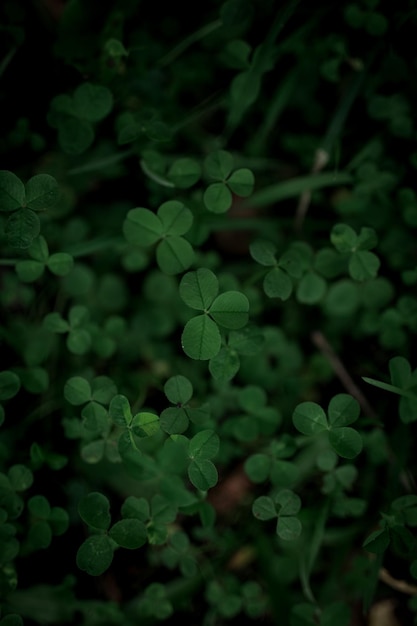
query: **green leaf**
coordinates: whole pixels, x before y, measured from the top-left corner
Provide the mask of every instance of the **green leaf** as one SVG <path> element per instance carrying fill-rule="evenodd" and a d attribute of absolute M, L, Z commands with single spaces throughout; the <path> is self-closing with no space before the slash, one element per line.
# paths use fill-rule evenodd
<path fill-rule="evenodd" d="M 91 334 L 86 329 L 78 328 L 74 329 L 70 330 L 66 343 L 69 351 L 74 354 L 79 355 L 84 355 L 90 348 L 92 344 Z"/>
<path fill-rule="evenodd" d="M 274 497 L 274 501 L 276 506 L 278 515 L 290 516 L 295 515 L 300 511 L 301 505 L 301 501 L 298 495 L 292 491 L 288 489 L 283 489 Z"/>
<path fill-rule="evenodd" d="M 229 339 L 228 344 L 231 349 L 235 350 L 240 354 L 246 356 L 253 356 L 259 353 L 260 349 L 265 343 L 265 337 L 262 331 L 254 326 L 249 325 L 241 329 L 229 332 Z"/>
<path fill-rule="evenodd" d="M 391 383 L 396 386 L 402 389 L 407 389 L 412 382 L 412 373 L 410 364 L 406 358 L 400 356 L 390 358 L 389 363 L 389 368 L 391 379 Z"/>
<path fill-rule="evenodd" d="M 181 342 L 183 350 L 190 358 L 198 360 L 208 360 L 217 355 L 221 347 L 221 337 L 219 329 L 215 322 L 206 315 L 199 315 L 189 320 L 185 326 L 181 338 Z"/>
<path fill-rule="evenodd" d="M 279 298 L 284 301 L 290 297 L 293 287 L 291 280 L 285 271 L 277 267 L 267 272 L 263 281 L 263 287 L 266 295 L 270 298 Z"/>
<path fill-rule="evenodd" d="M 108 498 L 99 492 L 91 492 L 85 496 L 79 501 L 78 510 L 80 516 L 84 522 L 94 529 L 103 530 L 108 530 L 111 521 L 110 512 L 110 504 Z"/>
<path fill-rule="evenodd" d="M 205 173 L 211 178 L 224 181 L 228 178 L 233 168 L 233 156 L 229 152 L 222 150 L 218 150 L 207 156 L 204 162 Z"/>
<path fill-rule="evenodd" d="M 167 380 L 164 386 L 164 392 L 169 401 L 174 404 L 184 404 L 188 402 L 191 398 L 193 393 L 193 388 L 191 382 L 185 377 L 181 375 L 176 375 Z"/>
<path fill-rule="evenodd" d="M 136 518 L 143 522 L 147 521 L 150 517 L 150 512 L 149 505 L 148 501 L 144 498 L 138 498 L 134 496 L 128 496 L 123 503 L 121 510 L 122 516 L 125 518 Z"/>
<path fill-rule="evenodd" d="M 260 264 L 264 266 L 272 266 L 276 265 L 276 260 L 275 256 L 277 251 L 276 246 L 272 242 L 265 240 L 257 239 L 251 243 L 249 248 L 252 258 Z"/>
<path fill-rule="evenodd" d="M 230 188 L 232 192 L 241 197 L 247 197 L 251 195 L 254 189 L 255 179 L 252 171 L 246 168 L 242 168 L 237 170 L 228 178 L 227 183 Z"/>
<path fill-rule="evenodd" d="M 329 440 L 332 446 L 338 455 L 344 458 L 351 459 L 355 458 L 362 451 L 363 445 L 362 439 L 359 433 L 354 429 L 347 427 L 333 428 L 329 434 Z"/>
<path fill-rule="evenodd" d="M 328 408 L 328 415 L 331 428 L 346 426 L 350 425 L 357 420 L 360 414 L 360 406 L 356 399 L 348 394 L 338 394 L 330 400 Z"/>
<path fill-rule="evenodd" d="M 229 329 L 237 329 L 241 328 L 247 324 L 248 320 L 249 302 L 247 296 L 238 291 L 228 291 L 219 295 L 218 295 L 210 307 L 209 311 L 214 320 L 220 325 Z"/>
<path fill-rule="evenodd" d="M 14 397 L 18 392 L 21 386 L 21 382 L 19 376 L 13 372 L 9 370 L 5 370 L 0 373 L 0 401 L 8 400 Z"/>
<path fill-rule="evenodd" d="M 164 229 L 161 221 L 159 217 L 146 208 L 134 208 L 129 211 L 123 225 L 123 232 L 128 242 L 144 247 L 149 246 L 157 242 L 164 235 Z"/>
<path fill-rule="evenodd" d="M 156 251 L 156 258 L 161 271 L 169 275 L 174 275 L 182 272 L 188 269 L 194 261 L 195 256 L 194 251 L 190 243 L 182 237 L 178 236 L 169 236 L 162 240 L 159 244 Z"/>
<path fill-rule="evenodd" d="M 362 227 L 358 236 L 357 245 L 358 249 L 363 250 L 368 250 L 373 248 L 377 245 L 378 241 L 377 234 L 373 228 L 366 227 Z"/>
<path fill-rule="evenodd" d="M 5 232 L 9 245 L 14 248 L 23 249 L 27 248 L 31 245 L 33 241 L 40 233 L 40 221 L 38 215 L 30 209 L 24 208 L 15 211 L 10 215 L 5 225 Z"/>
<path fill-rule="evenodd" d="M 277 513 L 275 505 L 273 501 L 270 497 L 266 496 L 261 496 L 256 498 L 252 506 L 252 512 L 255 518 L 259 519 L 263 521 L 269 520 L 277 517 Z"/>
<path fill-rule="evenodd" d="M 171 407 L 162 411 L 160 418 L 160 426 L 166 433 L 170 434 L 180 434 L 186 431 L 188 427 L 189 423 L 189 419 L 186 410 L 182 408 L 178 407 Z"/>
<path fill-rule="evenodd" d="M 299 537 L 302 530 L 302 526 L 300 521 L 298 518 L 289 516 L 291 517 L 279 517 L 277 522 L 276 531 L 277 535 L 284 541 L 293 541 Z"/>
<path fill-rule="evenodd" d="M 190 307 L 197 310 L 208 310 L 218 293 L 219 287 L 218 281 L 215 275 L 211 270 L 204 268 L 200 268 L 195 271 L 186 273 L 182 278 L 179 287 L 179 293 L 182 300 Z"/>
<path fill-rule="evenodd" d="M 160 205 L 157 214 L 161 221 L 163 226 L 164 232 L 166 234 L 179 236 L 184 234 L 191 228 L 193 221 L 193 214 L 185 205 L 178 201 L 168 201 Z"/>
<path fill-rule="evenodd" d="M 221 182 L 213 183 L 206 188 L 203 197 L 203 201 L 206 208 L 211 212 L 218 214 L 226 213 L 232 205 L 232 193 L 225 183 Z"/>
<path fill-rule="evenodd" d="M 49 524 L 45 521 L 41 520 L 42 521 L 36 521 L 29 527 L 28 536 L 28 541 L 30 545 L 32 550 L 46 549 L 50 546 L 52 539 L 52 532 Z"/>
<path fill-rule="evenodd" d="M 74 259 L 70 254 L 64 253 L 53 253 L 46 262 L 47 266 L 52 273 L 58 276 L 65 276 L 70 273 L 73 268 L 74 264 Z"/>
<path fill-rule="evenodd" d="M 188 475 L 191 482 L 196 488 L 202 491 L 206 491 L 216 485 L 218 481 L 218 475 L 217 470 L 213 463 L 209 460 L 202 459 L 197 461 L 192 461 L 188 468 Z"/>
<path fill-rule="evenodd" d="M 31 470 L 26 466 L 22 464 L 14 464 L 8 471 L 8 475 L 12 488 L 16 491 L 24 491 L 31 487 L 33 483 L 33 474 Z"/>
<path fill-rule="evenodd" d="M 88 82 L 78 86 L 73 95 L 73 101 L 76 115 L 81 117 L 91 122 L 96 122 L 102 120 L 111 112 L 113 105 L 113 96 L 108 88 L 100 85 L 95 85 Z"/>
<path fill-rule="evenodd" d="M 64 396 L 69 403 L 75 406 L 80 405 L 92 400 L 92 393 L 90 384 L 87 380 L 79 376 L 75 376 L 67 380 L 64 387 Z"/>
<path fill-rule="evenodd" d="M 350 276 L 355 280 L 360 281 L 368 280 L 376 277 L 380 266 L 380 262 L 378 258 L 373 252 L 358 250 L 350 258 L 348 267 Z"/>
<path fill-rule="evenodd" d="M 390 542 L 390 538 L 389 533 L 387 529 L 380 529 L 371 533 L 367 538 L 362 545 L 367 551 L 376 554 L 383 554 L 388 547 Z"/>
<path fill-rule="evenodd" d="M 48 260 L 49 254 L 49 250 L 48 245 L 44 237 L 40 235 L 40 236 L 35 239 L 32 243 L 28 250 L 29 256 L 33 259 L 40 262 L 44 263 Z"/>
<path fill-rule="evenodd" d="M 232 380 L 239 370 L 240 366 L 240 360 L 236 351 L 223 347 L 218 354 L 209 361 L 209 370 L 213 378 L 220 381 L 227 381 Z"/>
<path fill-rule="evenodd" d="M 64 333 L 69 331 L 70 327 L 67 321 L 63 319 L 60 313 L 56 312 L 51 312 L 46 315 L 43 321 L 43 327 L 49 331 L 55 333 Z"/>
<path fill-rule="evenodd" d="M 110 539 L 104 535 L 94 535 L 85 540 L 78 550 L 76 556 L 76 563 L 79 568 L 92 576 L 98 576 L 104 573 L 110 566 L 113 559 L 113 548 Z"/>
<path fill-rule="evenodd" d="M 125 396 L 121 395 L 115 395 L 111 401 L 109 407 L 109 414 L 112 420 L 117 424 L 125 427 L 130 425 L 132 419 L 132 415 L 129 402 Z"/>
<path fill-rule="evenodd" d="M 120 520 L 110 528 L 109 535 L 119 546 L 129 549 L 137 549 L 144 545 L 147 541 L 147 531 L 144 523 L 138 519 L 132 518 Z"/>
<path fill-rule="evenodd" d="M 302 433 L 306 435 L 314 435 L 319 433 L 328 429 L 327 417 L 323 409 L 317 404 L 313 402 L 303 402 L 297 406 L 293 413 L 292 419 L 295 427 Z"/>
<path fill-rule="evenodd" d="M 198 162 L 190 158 L 186 157 L 175 160 L 168 171 L 168 179 L 172 181 L 176 187 L 183 189 L 191 187 L 201 178 L 201 168 Z"/>
<path fill-rule="evenodd" d="M 250 456 L 245 462 L 244 468 L 247 475 L 250 480 L 255 483 L 259 483 L 263 482 L 268 479 L 270 473 L 271 467 L 271 459 L 268 455 L 261 453 L 257 453 Z"/>
<path fill-rule="evenodd" d="M 21 207 L 25 204 L 25 188 L 23 182 L 12 172 L 5 170 L 0 170 L 0 211 L 13 211 L 18 208 Z"/>
<path fill-rule="evenodd" d="M 95 137 L 93 128 L 88 121 L 72 117 L 68 117 L 60 122 L 58 132 L 59 144 L 64 152 L 71 155 L 78 155 L 83 153 L 90 147 L 93 142 Z"/>
<path fill-rule="evenodd" d="M 203 430 L 198 433 L 189 441 L 188 454 L 191 459 L 194 460 L 210 459 L 217 455 L 219 448 L 219 437 L 213 430 L 207 429 L 208 430 Z"/>
<path fill-rule="evenodd" d="M 148 437 L 157 434 L 160 430 L 159 417 L 153 413 L 147 412 L 140 412 L 133 417 L 131 424 L 132 429 L 135 435 L 139 437 Z"/>
<path fill-rule="evenodd" d="M 46 210 L 53 207 L 59 199 L 59 189 L 58 184 L 55 178 L 47 174 L 40 174 L 31 178 L 26 184 L 26 205 L 27 207 L 36 211 L 42 210 Z"/>
<path fill-rule="evenodd" d="M 39 495 L 30 497 L 27 503 L 28 509 L 33 517 L 45 520 L 49 519 L 51 512 L 51 507 L 46 497 Z"/>
<path fill-rule="evenodd" d="M 33 282 L 42 276 L 44 272 L 45 268 L 45 263 L 34 260 L 23 260 L 16 263 L 15 268 L 17 274 L 20 280 L 24 282 Z"/>
<path fill-rule="evenodd" d="M 297 287 L 296 296 L 298 301 L 304 304 L 315 304 L 321 301 L 325 294 L 327 286 L 326 281 L 313 271 L 308 272 L 302 277 L 300 282 Z"/>
<path fill-rule="evenodd" d="M 358 242 L 358 238 L 356 232 L 349 226 L 345 224 L 336 224 L 332 229 L 330 235 L 330 239 L 335 248 L 340 252 L 352 252 L 356 247 Z"/>

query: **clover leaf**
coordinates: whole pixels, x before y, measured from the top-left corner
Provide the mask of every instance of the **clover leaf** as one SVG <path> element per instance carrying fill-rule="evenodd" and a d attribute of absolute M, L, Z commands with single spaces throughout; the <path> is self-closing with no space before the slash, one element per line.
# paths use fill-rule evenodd
<path fill-rule="evenodd" d="M 233 199 L 233 193 L 241 197 L 246 197 L 252 194 L 254 186 L 254 176 L 251 170 L 247 168 L 241 168 L 236 170 L 232 173 L 234 161 L 233 156 L 228 152 L 224 150 L 219 150 L 207 156 L 204 162 L 204 170 L 208 179 L 216 181 L 210 183 L 206 189 L 203 196 L 203 201 L 206 208 L 213 213 L 224 213 L 231 207 Z"/>
<path fill-rule="evenodd" d="M 320 405 L 314 402 L 305 402 L 301 403 L 295 408 L 292 418 L 294 426 L 303 434 L 309 436 L 315 436 L 327 431 L 330 444 L 339 456 L 350 459 L 354 458 L 361 452 L 363 444 L 360 434 L 355 430 L 347 426 L 358 419 L 360 411 L 358 403 L 353 397 L 348 394 L 338 394 L 331 399 L 328 409 L 328 417 Z"/>

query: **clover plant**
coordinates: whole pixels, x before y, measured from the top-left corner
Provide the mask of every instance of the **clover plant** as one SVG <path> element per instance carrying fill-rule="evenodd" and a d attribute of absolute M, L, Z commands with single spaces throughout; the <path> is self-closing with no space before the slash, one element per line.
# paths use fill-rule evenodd
<path fill-rule="evenodd" d="M 415 365 L 417 322 L 417 223 L 415 89 L 417 8 L 415 1 L 361 0 L 319 3 L 296 0 L 216 0 L 196 5 L 120 0 L 109 2 L 4 0 L 1 4 L 0 289 L 0 626 L 127 626 L 183 623 L 213 625 L 352 626 L 362 624 L 417 624 L 417 371 Z"/>

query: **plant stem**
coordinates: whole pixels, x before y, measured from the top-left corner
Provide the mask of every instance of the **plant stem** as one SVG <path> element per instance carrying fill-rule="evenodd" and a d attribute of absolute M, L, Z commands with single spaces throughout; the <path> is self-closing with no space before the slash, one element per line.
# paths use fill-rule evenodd
<path fill-rule="evenodd" d="M 219 19 L 207 24 L 190 35 L 178 44 L 169 52 L 158 61 L 157 65 L 160 67 L 164 67 L 168 65 L 184 52 L 189 47 L 213 32 L 222 26 L 222 21 Z"/>

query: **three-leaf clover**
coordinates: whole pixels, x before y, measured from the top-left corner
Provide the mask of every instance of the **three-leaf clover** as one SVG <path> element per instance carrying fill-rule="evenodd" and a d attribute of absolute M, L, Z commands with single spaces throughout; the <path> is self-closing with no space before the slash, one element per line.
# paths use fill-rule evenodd
<path fill-rule="evenodd" d="M 91 146 L 95 138 L 94 124 L 105 118 L 111 111 L 113 107 L 113 96 L 109 89 L 102 85 L 96 85 L 89 82 L 85 82 L 77 87 L 72 95 L 60 94 L 52 100 L 48 117 L 49 124 L 58 130 L 58 139 L 61 147 L 66 154 L 76 155 L 81 154 Z"/>
<path fill-rule="evenodd" d="M 170 378 L 164 385 L 164 392 L 169 401 L 175 406 L 164 409 L 160 415 L 160 425 L 163 431 L 169 434 L 180 434 L 187 430 L 190 420 L 197 423 L 208 418 L 208 411 L 205 407 L 197 408 L 190 407 L 189 404 L 193 394 L 193 388 L 191 382 L 184 376 L 178 375 Z"/>
<path fill-rule="evenodd" d="M 276 532 L 279 537 L 287 542 L 298 538 L 301 533 L 302 527 L 301 523 L 297 516 L 301 508 L 301 501 L 298 495 L 288 489 L 282 489 L 274 497 L 265 496 L 261 496 L 255 499 L 252 506 L 253 515 L 258 519 L 264 521 L 277 518 Z"/>
<path fill-rule="evenodd" d="M 297 279 L 301 277 L 303 272 L 303 265 L 302 260 L 299 255 L 295 250 L 290 250 L 285 253 L 276 259 L 277 249 L 274 243 L 266 240 L 257 239 L 250 244 L 250 253 L 252 257 L 257 263 L 270 269 L 265 271 L 263 279 L 263 288 L 266 295 L 270 298 L 279 298 L 284 301 L 289 298 L 293 290 L 293 283 L 292 278 Z"/>
<path fill-rule="evenodd" d="M 200 268 L 195 271 L 186 273 L 181 280 L 179 288 L 180 297 L 190 308 L 204 312 L 199 315 L 191 318 L 185 325 L 181 339 L 184 352 L 191 358 L 198 360 L 208 360 L 217 355 L 221 347 L 221 335 L 219 326 L 229 329 L 239 329 L 245 326 L 248 320 L 249 300 L 242 292 L 231 290 L 218 295 L 219 283 L 217 278 L 213 272 L 206 268 Z"/>
<path fill-rule="evenodd" d="M 118 394 L 112 398 L 109 408 L 109 415 L 114 424 L 122 429 L 119 439 L 119 451 L 122 457 L 129 454 L 132 450 L 139 451 L 134 437 L 145 438 L 157 434 L 160 430 L 159 416 L 151 412 L 143 411 L 139 412 L 134 415 L 132 414 L 129 401 L 124 395 Z"/>
<path fill-rule="evenodd" d="M 147 247 L 156 244 L 156 258 L 159 268 L 166 274 L 172 275 L 180 273 L 189 268 L 194 260 L 194 252 L 192 246 L 183 236 L 191 228 L 193 221 L 193 216 L 191 212 L 185 205 L 178 201 L 173 200 L 162 203 L 156 214 L 145 208 L 134 208 L 129 211 L 123 225 L 123 230 L 126 240 L 132 244 L 143 247 Z"/>
<path fill-rule="evenodd" d="M 47 242 L 43 236 L 38 236 L 32 243 L 28 249 L 28 254 L 31 258 L 18 261 L 15 266 L 16 273 L 23 282 L 33 282 L 42 276 L 46 267 L 57 276 L 65 276 L 72 270 L 74 263 L 73 257 L 67 253 L 60 252 L 50 255 Z"/>
<path fill-rule="evenodd" d="M 136 517 L 124 517 L 111 526 L 110 504 L 108 498 L 99 492 L 91 492 L 81 499 L 78 506 L 79 515 L 88 526 L 92 534 L 82 543 L 77 552 L 76 559 L 78 567 L 93 576 L 99 576 L 111 566 L 115 548 L 122 547 L 128 549 L 138 549 L 147 542 L 147 533 L 145 523 Z"/>
<path fill-rule="evenodd" d="M 220 350 L 217 355 L 211 358 L 209 362 L 209 370 L 213 378 L 220 381 L 228 381 L 234 378 L 240 367 L 240 356 L 253 356 L 259 353 L 265 341 L 265 339 L 262 331 L 254 326 L 247 326 L 241 329 L 230 331 L 225 344 Z"/>
<path fill-rule="evenodd" d="M 30 550 L 44 549 L 50 546 L 53 535 L 61 535 L 65 533 L 69 525 L 69 516 L 65 509 L 61 507 L 51 507 L 47 499 L 42 495 L 35 495 L 29 499 L 27 505 L 30 516 L 30 524 L 28 532 L 27 541 L 28 546 Z"/>
<path fill-rule="evenodd" d="M 292 417 L 293 423 L 297 430 L 305 435 L 312 436 L 327 432 L 330 444 L 339 456 L 350 459 L 354 458 L 361 452 L 363 445 L 361 435 L 354 429 L 348 426 L 358 419 L 360 412 L 360 408 L 357 400 L 348 394 L 338 394 L 331 399 L 328 408 L 328 416 L 320 405 L 314 402 L 304 402 L 298 405 L 295 409 Z"/>
<path fill-rule="evenodd" d="M 409 361 L 400 355 L 389 360 L 389 368 L 391 380 L 391 384 L 366 377 L 362 377 L 364 381 L 381 389 L 395 393 L 401 396 L 399 402 L 399 415 L 402 422 L 409 423 L 417 420 L 417 369 L 412 371 Z"/>
<path fill-rule="evenodd" d="M 58 184 L 54 177 L 47 174 L 41 174 L 34 176 L 25 184 L 12 172 L 5 170 L 0 170 L 0 211 L 10 213 L 5 225 L 5 232 L 9 245 L 14 248 L 25 249 L 29 247 L 40 232 L 40 221 L 38 213 L 49 209 L 55 205 L 59 196 Z"/>
<path fill-rule="evenodd" d="M 214 213 L 224 213 L 231 207 L 233 198 L 233 193 L 241 197 L 247 197 L 252 193 L 254 186 L 254 176 L 251 170 L 247 168 L 242 168 L 234 170 L 234 161 L 233 156 L 228 152 L 223 150 L 219 150 L 206 157 L 204 164 L 204 170 L 208 178 L 215 181 L 208 185 L 204 193 L 203 200 L 205 207 L 210 211 Z"/>
<path fill-rule="evenodd" d="M 348 256 L 348 270 L 350 275 L 354 280 L 361 281 L 376 277 L 380 266 L 379 258 L 373 253 L 369 251 L 377 245 L 378 240 L 374 229 L 367 227 L 362 227 L 358 236 L 353 228 L 345 224 L 337 224 L 332 229 L 330 235 L 330 239 L 335 248 L 344 255 Z"/>
<path fill-rule="evenodd" d="M 56 312 L 47 313 L 43 321 L 43 327 L 53 333 L 60 334 L 67 334 L 66 340 L 66 344 L 69 351 L 74 354 L 81 355 L 86 354 L 90 349 L 92 345 L 92 341 L 91 332 L 89 326 L 89 320 L 90 316 L 88 308 L 82 305 L 73 305 L 68 312 L 68 320 L 65 320 L 60 313 Z"/>
<path fill-rule="evenodd" d="M 191 462 L 188 467 L 188 475 L 191 482 L 196 488 L 202 491 L 206 491 L 216 485 L 218 480 L 218 475 L 217 470 L 211 459 L 217 455 L 219 450 L 219 437 L 212 429 L 199 431 L 188 443 L 188 456 Z"/>

